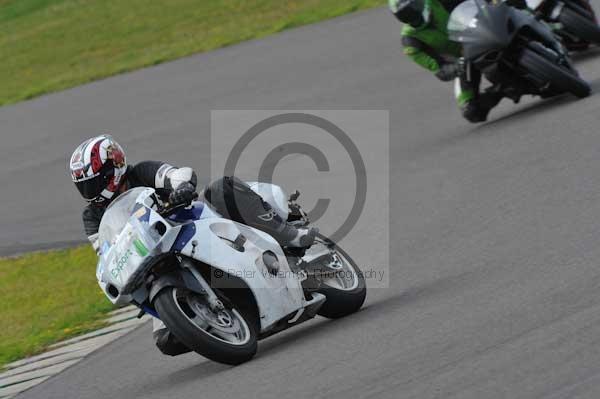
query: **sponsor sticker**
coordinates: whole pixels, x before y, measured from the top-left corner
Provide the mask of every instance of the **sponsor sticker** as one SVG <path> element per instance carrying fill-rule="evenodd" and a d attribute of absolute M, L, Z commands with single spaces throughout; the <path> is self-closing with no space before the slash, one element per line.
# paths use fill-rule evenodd
<path fill-rule="evenodd" d="M 127 264 L 128 261 L 133 253 L 131 249 L 127 249 L 123 255 L 117 257 L 114 263 L 115 263 L 115 267 L 111 270 L 111 276 L 116 279 L 116 277 L 117 279 L 124 268 Z"/>
<path fill-rule="evenodd" d="M 139 219 L 146 215 L 147 211 L 147 208 L 143 207 L 139 208 L 134 214 L 135 217 Z"/>
<path fill-rule="evenodd" d="M 137 253 L 140 257 L 145 257 L 148 255 L 149 251 L 148 249 L 143 243 L 140 239 L 137 238 L 133 240 L 133 245 Z"/>

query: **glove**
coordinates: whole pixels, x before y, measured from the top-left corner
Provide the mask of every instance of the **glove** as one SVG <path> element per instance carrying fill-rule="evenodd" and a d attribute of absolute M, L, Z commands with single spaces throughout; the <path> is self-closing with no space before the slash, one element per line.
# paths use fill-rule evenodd
<path fill-rule="evenodd" d="M 174 206 L 182 204 L 189 204 L 193 201 L 196 196 L 196 187 L 189 182 L 183 182 L 174 190 L 170 193 L 169 198 L 169 202 L 171 206 Z"/>
<path fill-rule="evenodd" d="M 460 70 L 458 63 L 447 63 L 442 65 L 441 65 L 440 69 L 435 73 L 436 77 L 442 81 L 450 81 L 458 77 Z"/>

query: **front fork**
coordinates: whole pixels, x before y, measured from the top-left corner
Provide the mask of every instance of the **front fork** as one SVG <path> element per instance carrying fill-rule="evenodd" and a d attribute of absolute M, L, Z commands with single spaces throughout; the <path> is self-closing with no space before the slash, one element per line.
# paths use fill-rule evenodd
<path fill-rule="evenodd" d="M 212 288 L 194 266 L 193 261 L 183 258 L 185 259 L 181 259 L 181 266 L 189 271 L 198 282 L 202 289 L 208 304 L 212 311 L 219 311 L 224 309 L 224 305 L 213 290 Z"/>

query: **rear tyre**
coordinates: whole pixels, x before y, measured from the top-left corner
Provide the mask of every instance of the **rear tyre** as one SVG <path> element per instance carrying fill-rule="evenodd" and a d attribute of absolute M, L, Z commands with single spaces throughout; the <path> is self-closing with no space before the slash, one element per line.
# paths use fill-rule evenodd
<path fill-rule="evenodd" d="M 578 97 L 583 98 L 590 95 L 591 89 L 588 83 L 576 75 L 574 71 L 558 65 L 530 49 L 525 48 L 519 60 L 519 65 L 526 70 L 529 74 L 533 75 L 542 81 L 548 83 L 553 87 L 557 89 L 562 93 L 569 92 Z"/>
<path fill-rule="evenodd" d="M 255 354 L 257 350 L 257 335 L 253 318 L 249 315 L 245 315 L 234 306 L 225 306 L 224 310 L 212 311 L 202 296 L 185 288 L 167 287 L 160 292 L 153 303 L 161 319 L 172 333 L 189 348 L 200 354 L 214 361 L 231 365 L 236 365 L 250 360 Z"/>
<path fill-rule="evenodd" d="M 600 44 L 600 26 L 594 21 L 584 16 L 569 8 L 564 7 L 558 18 L 558 20 L 563 26 L 566 32 L 568 32 L 585 41 L 597 44 Z"/>
<path fill-rule="evenodd" d="M 333 247 L 339 260 L 340 268 L 339 273 L 335 276 L 322 281 L 320 289 L 318 291 L 326 296 L 326 300 L 319 310 L 317 314 L 329 318 L 334 319 L 343 317 L 358 311 L 365 301 L 367 289 L 363 273 L 353 259 L 341 248 L 323 235 L 319 234 L 318 238 Z"/>

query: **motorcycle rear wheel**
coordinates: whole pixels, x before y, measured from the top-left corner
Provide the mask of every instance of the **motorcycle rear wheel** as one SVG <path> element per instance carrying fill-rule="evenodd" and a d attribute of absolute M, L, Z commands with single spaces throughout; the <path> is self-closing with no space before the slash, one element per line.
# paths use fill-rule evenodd
<path fill-rule="evenodd" d="M 366 284 L 363 273 L 351 257 L 341 248 L 323 235 L 319 234 L 319 239 L 335 249 L 336 255 L 339 258 L 341 267 L 338 274 L 323 281 L 318 292 L 324 294 L 327 299 L 317 313 L 322 316 L 332 319 L 340 318 L 356 312 L 360 309 L 365 300 L 367 291 Z"/>
<path fill-rule="evenodd" d="M 542 80 L 548 83 L 562 92 L 567 92 L 571 93 L 577 97 L 582 98 L 589 96 L 591 92 L 591 88 L 587 82 L 577 76 L 575 72 L 559 65 L 530 49 L 526 48 L 521 55 L 519 62 L 520 66 L 524 68 L 529 73 Z"/>
<path fill-rule="evenodd" d="M 584 16 L 569 8 L 564 7 L 557 20 L 563 25 L 564 30 L 583 40 L 591 43 L 600 44 L 600 26 L 594 21 Z"/>

